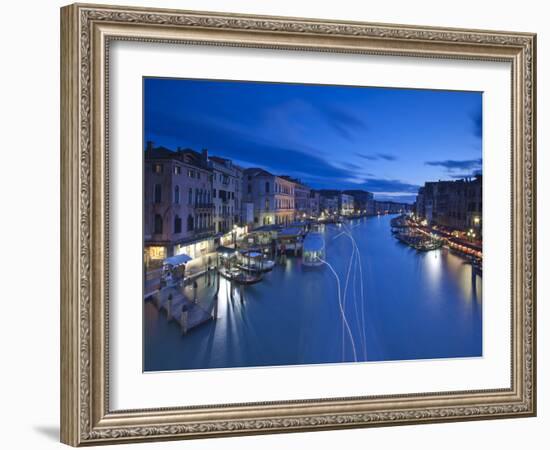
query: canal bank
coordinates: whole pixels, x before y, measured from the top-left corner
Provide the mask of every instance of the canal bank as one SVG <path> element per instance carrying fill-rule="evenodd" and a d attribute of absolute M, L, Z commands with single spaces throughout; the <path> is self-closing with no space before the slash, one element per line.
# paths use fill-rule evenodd
<path fill-rule="evenodd" d="M 304 266 L 300 257 L 290 257 L 266 274 L 262 282 L 245 288 L 243 302 L 239 293 L 230 294 L 230 284 L 222 279 L 218 299 L 217 321 L 207 322 L 183 337 L 175 323 L 168 323 L 163 315 L 152 304 L 146 303 L 144 314 L 144 367 L 145 371 L 326 363 L 481 356 L 481 315 L 482 307 L 481 278 L 463 258 L 444 249 L 421 253 L 403 245 L 391 237 L 389 215 L 352 220 L 346 225 L 326 225 L 323 235 L 326 243 L 326 265 L 314 268 Z M 199 292 L 206 287 L 206 281 L 201 276 L 197 280 Z"/>

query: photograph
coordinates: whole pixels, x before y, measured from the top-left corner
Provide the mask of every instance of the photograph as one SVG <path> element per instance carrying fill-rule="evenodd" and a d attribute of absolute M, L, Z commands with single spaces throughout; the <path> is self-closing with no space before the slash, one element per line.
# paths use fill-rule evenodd
<path fill-rule="evenodd" d="M 483 357 L 482 243 L 483 239 L 483 92 L 469 91 L 202 79 L 143 77 L 143 372 L 353 363 Z"/>
<path fill-rule="evenodd" d="M 60 158 L 49 156 L 59 170 L 41 163 L 41 173 L 59 174 L 59 209 L 59 240 L 60 273 L 58 290 L 60 306 L 32 316 L 35 323 L 58 325 L 59 358 L 52 358 L 59 390 L 59 441 L 72 446 L 143 443 L 245 436 L 256 444 L 300 432 L 305 439 L 319 431 L 324 445 L 332 430 L 380 428 L 369 433 L 386 443 L 383 429 L 399 427 L 407 444 L 413 428 L 429 427 L 429 436 L 416 436 L 428 446 L 438 422 L 445 424 L 434 448 L 449 441 L 449 425 L 462 437 L 470 427 L 518 448 L 521 443 L 498 431 L 513 419 L 537 417 L 538 318 L 537 231 L 545 228 L 537 220 L 537 175 L 543 173 L 537 161 L 537 90 L 541 21 L 522 10 L 508 12 L 513 24 L 494 14 L 494 5 L 476 8 L 476 14 L 430 14 L 438 8 L 386 8 L 379 11 L 335 8 L 324 13 L 292 3 L 290 9 L 260 10 L 226 6 L 220 12 L 173 7 L 75 4 L 64 6 L 52 24 L 61 31 L 53 36 L 61 62 L 53 75 L 59 88 L 60 115 L 45 115 L 59 121 L 59 131 L 49 121 L 36 123 L 60 140 Z M 13 265 L 24 275 L 28 262 Z"/>

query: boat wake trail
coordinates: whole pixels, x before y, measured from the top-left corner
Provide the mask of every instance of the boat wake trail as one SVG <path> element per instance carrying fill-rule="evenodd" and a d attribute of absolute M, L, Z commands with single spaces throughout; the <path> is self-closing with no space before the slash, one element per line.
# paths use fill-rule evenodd
<path fill-rule="evenodd" d="M 330 270 L 331 270 L 335 277 L 337 282 L 338 298 L 339 307 L 343 322 L 346 329 L 348 333 L 352 348 L 355 363 L 357 360 L 357 355 L 356 350 L 355 343 L 351 329 L 347 320 L 342 301 L 341 290 L 340 279 L 337 273 L 334 269 L 332 265 L 319 257 L 319 261 L 328 266 Z"/>

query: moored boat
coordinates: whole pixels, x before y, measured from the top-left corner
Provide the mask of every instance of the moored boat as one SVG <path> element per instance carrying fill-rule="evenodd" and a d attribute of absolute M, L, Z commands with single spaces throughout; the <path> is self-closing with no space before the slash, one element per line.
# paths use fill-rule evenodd
<path fill-rule="evenodd" d="M 225 278 L 231 281 L 241 284 L 247 284 L 247 285 L 256 283 L 262 280 L 262 275 L 259 273 L 253 273 L 247 272 L 238 268 L 223 268 L 223 267 L 219 269 L 220 274 Z"/>
<path fill-rule="evenodd" d="M 275 267 L 275 262 L 271 260 L 266 258 L 263 254 L 257 251 L 251 250 L 241 251 L 237 260 L 236 267 L 242 270 L 249 272 L 253 272 L 261 273 L 270 271 Z"/>
<path fill-rule="evenodd" d="M 310 232 L 305 238 L 303 244 L 303 254 L 302 261 L 304 266 L 309 267 L 315 267 L 323 265 L 323 261 L 326 257 L 325 252 L 325 242 L 324 238 L 322 234 L 318 232 Z"/>

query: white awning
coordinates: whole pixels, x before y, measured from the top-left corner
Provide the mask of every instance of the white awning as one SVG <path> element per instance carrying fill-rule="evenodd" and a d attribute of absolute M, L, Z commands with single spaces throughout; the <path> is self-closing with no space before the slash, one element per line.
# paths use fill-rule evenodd
<path fill-rule="evenodd" d="M 251 252 L 247 252 L 243 253 L 243 255 L 249 257 L 254 258 L 261 257 L 262 255 L 261 253 L 253 251 L 249 251 Z"/>
<path fill-rule="evenodd" d="M 186 254 L 183 254 L 183 253 L 178 255 L 167 258 L 164 261 L 164 265 L 179 266 L 191 261 L 192 259 L 191 257 Z"/>

